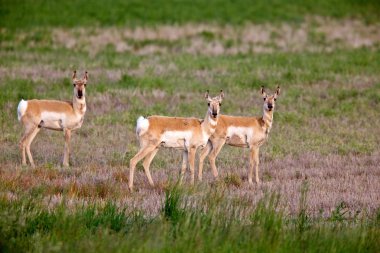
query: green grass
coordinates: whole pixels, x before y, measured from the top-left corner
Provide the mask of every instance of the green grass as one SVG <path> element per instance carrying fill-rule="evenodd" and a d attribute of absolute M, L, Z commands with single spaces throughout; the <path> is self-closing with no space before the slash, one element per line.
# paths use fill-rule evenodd
<path fill-rule="evenodd" d="M 240 204 L 226 202 L 218 191 L 211 191 L 198 202 L 198 206 L 194 208 L 187 198 L 185 190 L 174 187 L 167 190 L 165 199 L 162 204 L 161 213 L 157 216 L 149 218 L 138 212 L 127 213 L 123 207 L 118 207 L 112 203 L 107 203 L 103 206 L 96 205 L 78 206 L 74 209 L 61 205 L 52 210 L 47 210 L 34 199 L 28 197 L 10 202 L 3 199 L 0 202 L 0 247 L 3 252 L 27 251 L 62 252 L 118 252 L 126 250 L 130 252 L 192 252 L 196 251 L 209 252 L 349 252 L 378 252 L 380 248 L 378 240 L 380 235 L 379 222 L 379 215 L 374 217 L 347 219 L 342 214 L 342 206 L 338 206 L 329 220 L 311 219 L 303 208 L 297 217 L 292 218 L 285 215 L 283 210 L 278 210 L 278 195 L 268 195 L 259 202 L 254 210 L 243 220 L 239 218 L 244 209 Z M 307 200 L 306 192 L 300 206 Z"/>
<path fill-rule="evenodd" d="M 325 154 L 332 153 L 346 154 L 350 153 L 367 154 L 375 150 L 379 139 L 376 135 L 367 136 L 367 132 L 377 121 L 376 111 L 371 109 L 380 103 L 379 83 L 359 89 L 352 87 L 352 78 L 361 77 L 377 79 L 380 63 L 376 59 L 380 57 L 380 50 L 356 49 L 358 50 L 342 50 L 331 53 L 285 53 L 250 55 L 208 57 L 204 56 L 182 55 L 155 56 L 164 70 L 171 64 L 176 65 L 176 70 L 170 70 L 158 75 L 154 72 L 155 63 L 150 63 L 143 75 L 123 74 L 118 81 L 110 83 L 103 77 L 91 81 L 88 88 L 89 103 L 92 97 L 108 94 L 121 103 L 129 106 L 127 110 L 96 114 L 97 109 L 101 104 L 91 107 L 89 113 L 93 113 L 89 122 L 105 127 L 109 124 L 120 124 L 133 131 L 136 118 L 140 115 L 167 115 L 203 117 L 204 105 L 202 98 L 205 89 L 216 91 L 223 89 L 226 95 L 222 110 L 224 114 L 251 115 L 261 115 L 261 99 L 258 91 L 261 85 L 271 88 L 281 85 L 283 92 L 278 101 L 278 109 L 275 113 L 274 134 L 271 138 L 272 145 L 268 146 L 269 154 L 274 157 L 302 153 L 305 149 Z M 20 78 L 7 80 L 1 83 L 0 106 L 4 108 L 0 121 L 1 129 L 10 133 L 3 138 L 17 138 L 7 130 L 15 124 L 16 106 L 20 99 L 42 98 L 67 100 L 71 98 L 71 88 L 69 78 L 56 80 L 44 79 L 45 74 L 49 77 L 49 73 L 40 73 L 42 81 L 34 81 Z M 138 66 L 127 70 L 137 69 L 149 59 L 145 56 L 121 55 L 112 55 L 113 62 L 119 62 L 127 66 Z M 108 54 L 104 51 L 96 62 L 85 56 L 81 61 L 81 65 L 87 65 L 102 69 L 117 69 L 123 67 L 101 61 Z M 27 66 L 32 61 L 6 56 L 0 61 L 7 66 Z M 212 81 L 206 84 L 193 73 L 197 71 L 207 71 Z M 153 97 L 152 90 L 163 90 L 167 95 L 165 101 Z M 194 104 L 188 99 L 170 103 L 171 97 L 186 98 L 186 92 L 191 92 Z M 136 92 L 145 92 L 145 104 L 141 107 L 141 98 L 126 95 Z M 63 55 L 60 62 L 52 62 L 50 66 L 60 69 L 61 63 L 70 61 Z M 317 120 L 320 131 L 316 131 L 311 122 Z M 50 58 L 53 54 L 44 52 L 43 57 Z M 295 134 L 293 138 L 287 139 L 288 132 Z M 348 119 L 344 125 L 340 123 L 343 118 Z M 322 88 L 317 84 L 330 83 Z"/>
<path fill-rule="evenodd" d="M 359 17 L 371 22 L 379 21 L 380 4 L 375 0 L 334 0 L 310 1 L 294 0 L 290 1 L 276 0 L 265 1 L 261 0 L 256 1 L 242 0 L 234 1 L 214 0 L 205 2 L 201 0 L 184 1 L 172 0 L 146 1 L 130 0 L 126 1 L 118 0 L 105 4 L 104 0 L 94 0 L 90 2 L 84 0 L 54 1 L 39 0 L 35 1 L 29 0 L 1 0 L 0 4 L 0 27 L 21 28 L 56 26 L 70 27 L 79 26 L 95 26 L 154 25 L 167 23 L 207 22 L 241 24 L 248 21 L 257 22 L 273 22 L 286 21 L 299 22 L 307 15 L 327 16 L 336 18 L 353 17 Z"/>
<path fill-rule="evenodd" d="M 376 194 L 378 187 L 376 183 L 380 136 L 380 117 L 377 109 L 380 103 L 380 44 L 370 30 L 379 28 L 380 2 L 375 0 L 269 1 L 228 0 L 194 1 L 165 0 L 149 1 L 92 1 L 0 0 L 0 252 L 380 252 L 380 210 Z M 148 187 L 140 163 L 136 175 L 136 193 L 127 191 L 129 159 L 139 150 L 134 131 L 137 116 L 153 114 L 203 118 L 207 104 L 202 96 L 207 88 L 215 95 L 222 88 L 226 95 L 222 107 L 222 114 L 257 116 L 262 114 L 262 99 L 258 91 L 262 85 L 273 91 L 278 84 L 282 90 L 275 109 L 273 128 L 260 154 L 260 186 L 247 186 L 248 150 L 225 147 L 217 159 L 221 179 L 212 181 L 209 165 L 205 167 L 205 181 L 192 187 L 172 186 L 169 181 L 176 179 L 181 157 L 180 152 L 168 150 L 160 151 L 151 166 L 156 188 Z M 88 70 L 90 76 L 86 91 L 88 110 L 83 127 L 73 135 L 71 163 L 73 167 L 65 170 L 58 165 L 63 147 L 62 133 L 42 131 L 31 147 L 38 169 L 21 168 L 17 143 L 21 134 L 21 128 L 17 121 L 16 111 L 18 100 L 36 98 L 69 100 L 72 95 L 71 72 L 74 68 L 80 71 Z M 194 24 L 185 29 L 195 30 L 198 24 L 205 24 L 204 30 L 172 40 L 163 36 L 162 24 L 176 25 L 171 32 L 180 34 L 183 24 Z M 151 27 L 140 37 L 123 34 L 134 28 Z M 245 34 L 250 29 L 258 33 L 259 42 L 247 42 L 253 35 Z M 224 46 L 224 52 L 214 55 L 212 49 L 217 42 Z M 228 49 L 238 49 L 246 46 L 252 48 L 245 52 L 229 53 Z M 353 37 L 370 44 L 361 46 L 349 42 Z M 131 50 L 116 50 L 119 43 L 127 43 Z M 202 47 L 197 52 L 185 51 L 200 42 Z M 349 36 L 333 40 L 343 30 Z M 149 46 L 168 51 L 148 52 Z M 309 182 L 308 187 L 300 186 L 304 180 Z M 161 35 L 151 38 L 146 35 L 157 33 Z M 267 39 L 265 29 L 272 30 Z M 250 21 L 258 25 L 244 25 Z M 305 41 L 294 41 L 293 36 Z M 324 32 L 323 27 L 333 29 Z"/>

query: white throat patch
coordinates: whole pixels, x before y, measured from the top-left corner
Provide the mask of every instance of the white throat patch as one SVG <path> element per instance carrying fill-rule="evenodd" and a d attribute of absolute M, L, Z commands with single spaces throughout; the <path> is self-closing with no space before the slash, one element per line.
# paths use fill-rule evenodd
<path fill-rule="evenodd" d="M 217 121 L 213 119 L 211 119 L 213 118 L 209 116 L 211 115 L 208 116 L 209 122 L 212 126 L 216 126 L 217 125 Z"/>

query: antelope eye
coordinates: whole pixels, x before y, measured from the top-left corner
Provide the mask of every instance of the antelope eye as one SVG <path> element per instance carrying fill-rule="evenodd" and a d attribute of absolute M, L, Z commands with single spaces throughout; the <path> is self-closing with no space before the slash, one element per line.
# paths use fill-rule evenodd
<path fill-rule="evenodd" d="M 208 106 L 210 106 L 210 103 L 208 103 Z"/>
<path fill-rule="evenodd" d="M 265 102 L 266 98 L 266 97 L 263 98 Z"/>
<path fill-rule="evenodd" d="M 219 107 L 220 106 L 223 104 L 219 103 Z"/>
<path fill-rule="evenodd" d="M 73 83 L 74 88 L 75 87 L 75 83 Z"/>
<path fill-rule="evenodd" d="M 86 87 L 86 84 L 83 85 Z"/>
<path fill-rule="evenodd" d="M 275 101 L 278 99 L 274 98 L 274 102 Z"/>

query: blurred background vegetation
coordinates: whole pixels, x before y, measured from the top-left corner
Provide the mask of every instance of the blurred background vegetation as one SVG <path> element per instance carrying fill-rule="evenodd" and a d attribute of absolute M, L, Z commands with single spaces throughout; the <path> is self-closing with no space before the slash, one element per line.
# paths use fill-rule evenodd
<path fill-rule="evenodd" d="M 380 3 L 376 0 L 322 0 L 318 1 L 308 0 L 291 0 L 287 1 L 279 0 L 212 0 L 208 1 L 196 0 L 148 0 L 144 1 L 134 0 L 115 0 L 111 1 L 97 0 L 77 0 L 59 1 L 37 0 L 1 0 L 0 18 L 0 26 L 10 28 L 28 28 L 37 26 L 50 27 L 58 26 L 63 27 L 88 26 L 133 26 L 167 24 L 200 23 L 209 22 L 221 24 L 230 24 L 239 25 L 249 22 L 261 23 L 268 22 L 301 22 L 307 15 L 337 18 L 359 18 L 369 22 L 376 22 L 380 19 L 379 15 Z"/>

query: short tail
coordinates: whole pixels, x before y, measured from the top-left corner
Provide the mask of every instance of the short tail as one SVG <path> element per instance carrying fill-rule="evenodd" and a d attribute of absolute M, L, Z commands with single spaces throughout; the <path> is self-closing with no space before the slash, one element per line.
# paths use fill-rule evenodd
<path fill-rule="evenodd" d="M 149 126 L 149 121 L 148 119 L 143 117 L 144 116 L 140 116 L 137 120 L 136 131 L 137 136 L 141 136 L 143 134 L 148 130 Z"/>
<path fill-rule="evenodd" d="M 27 109 L 28 103 L 28 102 L 22 99 L 19 103 L 17 109 L 18 120 L 20 121 L 22 117 L 25 113 Z"/>

